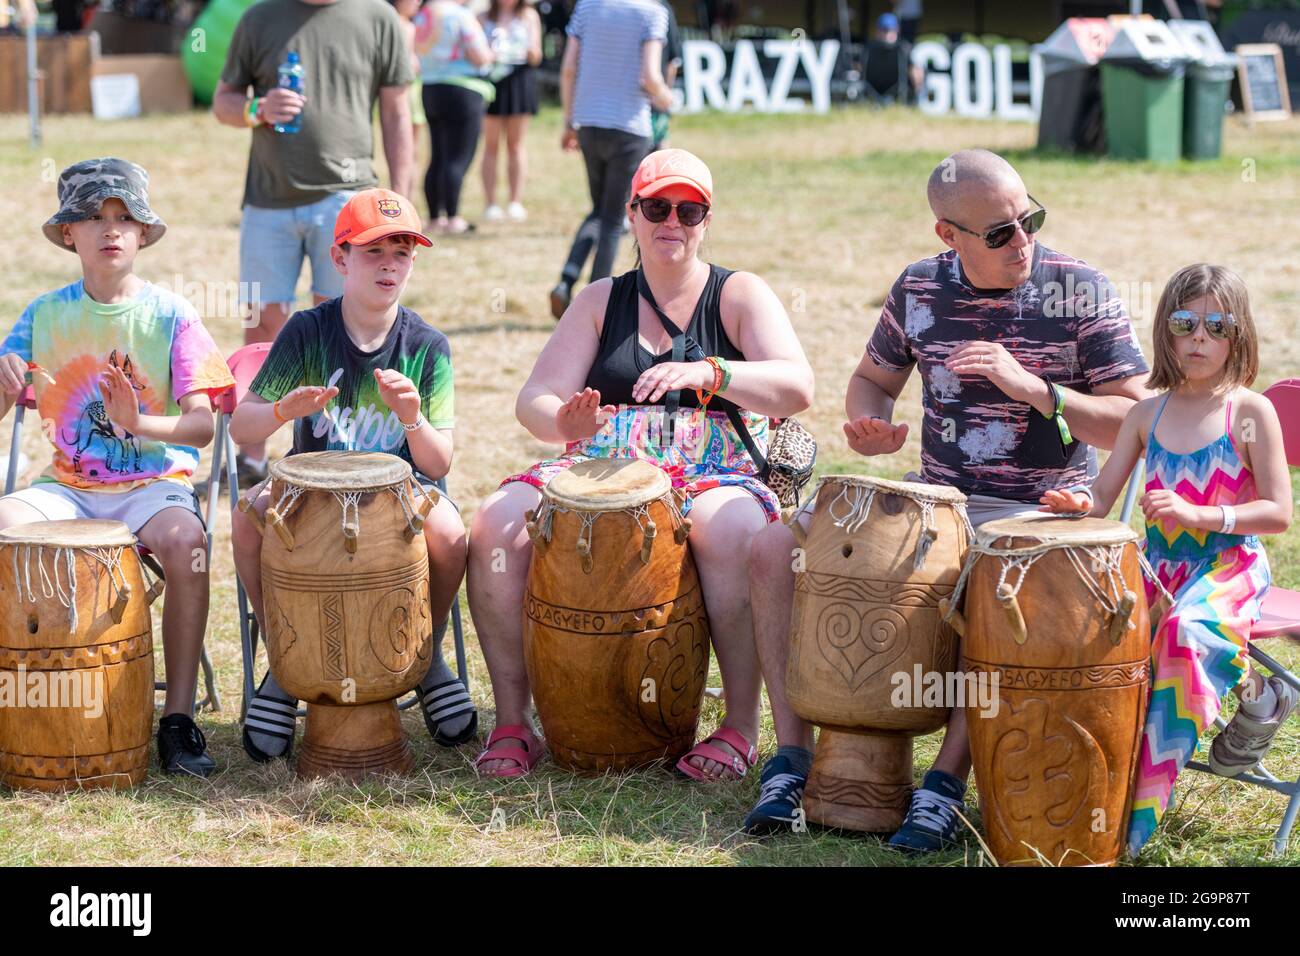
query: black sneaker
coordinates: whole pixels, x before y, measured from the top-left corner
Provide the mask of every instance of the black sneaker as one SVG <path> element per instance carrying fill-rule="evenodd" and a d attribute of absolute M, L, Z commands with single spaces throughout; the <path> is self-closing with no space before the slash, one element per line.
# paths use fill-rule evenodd
<path fill-rule="evenodd" d="M 571 300 L 571 285 L 566 280 L 562 280 L 550 291 L 550 306 L 553 317 L 558 320 L 562 317 Z"/>
<path fill-rule="evenodd" d="M 889 846 L 897 850 L 913 853 L 924 853 L 937 851 L 956 843 L 958 820 L 957 812 L 962 806 L 966 788 L 965 783 L 946 773 L 932 769 L 925 776 L 922 787 L 914 791 L 904 823 L 888 842 Z"/>
<path fill-rule="evenodd" d="M 206 751 L 206 740 L 202 732 L 190 717 L 184 714 L 172 714 L 160 718 L 157 736 L 158 758 L 163 773 L 185 773 L 206 778 L 215 768 L 216 764 Z"/>
<path fill-rule="evenodd" d="M 756 805 L 746 818 L 744 824 L 745 832 L 756 835 L 791 830 L 799 819 L 798 812 L 807 780 L 805 776 L 796 772 L 789 758 L 775 755 L 764 764 L 760 777 L 761 791 Z"/>

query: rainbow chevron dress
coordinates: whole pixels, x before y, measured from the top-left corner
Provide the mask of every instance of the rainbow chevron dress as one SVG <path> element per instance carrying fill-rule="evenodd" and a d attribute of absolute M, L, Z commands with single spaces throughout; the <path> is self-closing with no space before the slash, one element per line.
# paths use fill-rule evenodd
<path fill-rule="evenodd" d="M 1169 522 L 1147 523 L 1146 554 L 1162 584 L 1176 600 L 1154 625 L 1152 652 L 1152 689 L 1143 735 L 1128 835 L 1129 855 L 1136 856 L 1158 824 L 1168 804 L 1175 779 L 1195 750 L 1201 733 L 1217 718 L 1222 697 L 1238 684 L 1246 671 L 1248 638 L 1271 580 L 1267 556 L 1257 536 L 1188 529 Z M 1189 454 L 1173 454 L 1157 441 L 1154 428 L 1169 399 L 1167 394 L 1154 419 L 1146 449 L 1147 492 L 1168 488 L 1195 505 L 1236 505 L 1257 499 L 1253 476 L 1242 460 L 1231 434 L 1231 400 L 1227 402 L 1224 434 L 1211 443 Z M 1152 581 L 1145 584 L 1150 605 L 1156 607 L 1158 593 Z"/>

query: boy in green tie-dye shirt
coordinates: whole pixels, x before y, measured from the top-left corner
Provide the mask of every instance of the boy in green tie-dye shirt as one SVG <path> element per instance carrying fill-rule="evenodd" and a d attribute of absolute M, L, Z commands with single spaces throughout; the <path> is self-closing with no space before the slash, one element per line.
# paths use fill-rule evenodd
<path fill-rule="evenodd" d="M 368 189 L 351 198 L 336 221 L 332 261 L 344 278 L 344 295 L 293 315 L 279 334 L 231 423 L 231 437 L 240 444 L 261 442 L 290 421 L 294 432 L 292 453 L 333 450 L 386 452 L 411 463 L 417 477 L 428 484 L 447 475 L 453 454 L 453 390 L 450 350 L 446 337 L 398 302 L 413 269 L 417 247 L 432 245 L 420 230 L 420 219 L 406 198 L 384 189 Z M 449 612 L 465 571 L 466 535 L 458 510 L 444 493 L 423 526 L 430 559 L 430 599 L 436 650 L 429 671 L 417 688 L 428 729 L 436 742 L 451 747 L 474 737 L 478 716 L 466 689 L 442 660 L 441 645 Z M 243 738 L 246 753 L 259 762 L 290 754 L 298 705 L 267 672 L 246 715 Z M 262 621 L 261 539 L 251 520 L 238 510 L 233 514 L 232 535 L 236 566 L 258 618 Z M 249 496 L 259 516 L 269 504 L 269 491 L 263 486 Z"/>
<path fill-rule="evenodd" d="M 0 528 L 30 522 L 83 518 L 121 520 L 158 559 L 168 580 L 162 626 L 168 691 L 158 732 L 158 759 L 164 771 L 208 775 L 215 765 L 191 716 L 210 597 L 206 553 L 206 534 L 190 481 L 201 448 L 213 439 L 212 399 L 235 384 L 222 355 L 189 302 L 134 275 L 135 253 L 161 238 L 167 226 L 148 207 L 148 174 L 136 164 L 110 158 L 80 162 L 63 171 L 58 182 L 60 209 L 42 228 L 47 239 L 81 258 L 83 278 L 32 301 L 0 347 L 0 416 L 7 414 L 27 385 L 29 371 L 44 434 L 55 447 L 51 466 L 28 488 L 0 499 Z"/>

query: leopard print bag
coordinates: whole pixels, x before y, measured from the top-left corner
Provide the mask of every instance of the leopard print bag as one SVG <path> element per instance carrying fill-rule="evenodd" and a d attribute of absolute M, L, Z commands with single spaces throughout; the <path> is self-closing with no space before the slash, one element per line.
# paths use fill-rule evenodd
<path fill-rule="evenodd" d="M 765 481 L 777 496 L 783 508 L 797 507 L 800 503 L 801 491 L 812 477 L 817 453 L 817 444 L 815 438 L 797 419 L 788 418 L 781 421 L 773 431 L 769 440 Z"/>

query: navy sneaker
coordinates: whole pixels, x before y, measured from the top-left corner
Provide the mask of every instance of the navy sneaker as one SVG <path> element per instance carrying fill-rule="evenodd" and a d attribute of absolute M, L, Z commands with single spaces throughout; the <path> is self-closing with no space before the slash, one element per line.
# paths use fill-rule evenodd
<path fill-rule="evenodd" d="M 808 778 L 795 771 L 789 758 L 775 755 L 764 764 L 760 778 L 761 790 L 757 804 L 745 819 L 744 831 L 751 834 L 768 834 L 791 827 L 799 818 L 797 814 Z"/>
<path fill-rule="evenodd" d="M 961 809 L 967 785 L 951 775 L 932 769 L 926 774 L 921 788 L 914 791 L 904 823 L 888 842 L 889 847 L 907 852 L 933 852 L 955 843 L 958 823 L 957 812 Z"/>
<path fill-rule="evenodd" d="M 172 714 L 161 718 L 158 725 L 157 740 L 159 763 L 164 773 L 178 773 L 206 777 L 215 769 L 215 761 L 207 754 L 205 737 L 191 718 L 184 714 Z"/>

